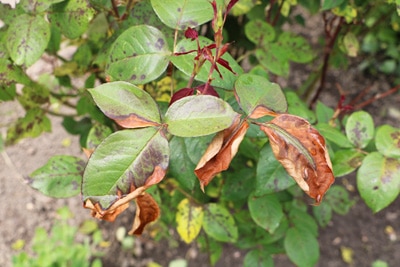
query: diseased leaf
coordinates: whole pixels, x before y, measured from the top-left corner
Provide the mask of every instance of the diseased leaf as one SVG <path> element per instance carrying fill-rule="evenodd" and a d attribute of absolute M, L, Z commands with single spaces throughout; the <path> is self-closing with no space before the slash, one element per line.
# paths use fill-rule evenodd
<path fill-rule="evenodd" d="M 7 35 L 7 48 L 12 59 L 16 65 L 21 65 L 30 66 L 40 58 L 45 50 L 50 39 L 50 27 L 43 17 L 39 16 L 33 16 L 26 14 L 24 14 L 17 17 L 9 27 Z"/>
<path fill-rule="evenodd" d="M 110 135 L 97 148 L 90 158 L 84 173 L 82 187 L 82 192 L 84 204 L 86 208 L 92 209 L 92 215 L 98 218 L 108 220 L 112 220 L 129 205 L 129 201 L 141 194 L 148 187 L 162 180 L 168 167 L 169 155 L 168 141 L 158 129 L 150 128 L 144 128 L 140 129 L 119 131 Z"/>
<path fill-rule="evenodd" d="M 265 78 L 261 76 L 249 74 L 242 74 L 237 79 L 235 83 L 235 95 L 240 106 L 250 117 L 256 119 L 266 115 L 273 115 L 276 113 L 283 113 L 287 111 L 287 104 L 286 99 L 279 85 L 272 83 Z"/>
<path fill-rule="evenodd" d="M 168 131 L 174 135 L 184 137 L 192 137 L 206 135 L 218 132 L 227 128 L 231 125 L 238 114 L 234 111 L 228 103 L 216 97 L 207 95 L 197 95 L 195 96 L 189 96 L 181 99 L 175 102 L 170 106 L 165 115 L 165 123 L 168 124 Z"/>
<path fill-rule="evenodd" d="M 168 65 L 171 52 L 168 47 L 167 41 L 164 35 L 161 31 L 154 27 L 146 25 L 140 25 L 136 26 L 133 26 L 123 32 L 116 40 L 110 48 L 109 57 L 106 67 L 106 72 L 112 82 L 113 81 L 118 80 L 127 81 L 134 84 L 145 84 L 158 78 L 166 69 Z"/>
<path fill-rule="evenodd" d="M 134 235 L 139 235 L 143 233 L 144 227 L 148 224 L 157 220 L 160 214 L 160 210 L 157 203 L 149 193 L 144 193 L 135 198 L 136 206 L 136 210 L 134 222 L 132 228 L 127 234 Z"/>
<path fill-rule="evenodd" d="M 304 37 L 285 31 L 278 37 L 277 44 L 285 50 L 287 58 L 291 61 L 299 63 L 305 63 L 309 62 L 314 58 L 314 54 L 312 49 L 310 45 Z"/>
<path fill-rule="evenodd" d="M 160 114 L 157 104 L 148 93 L 134 85 L 127 82 L 118 81 L 103 84 L 93 89 L 88 89 L 96 103 L 105 115 L 114 120 L 123 127 L 128 128 L 136 128 L 159 125 L 161 121 Z"/>
<path fill-rule="evenodd" d="M 101 124 L 95 123 L 89 131 L 86 143 L 86 148 L 94 150 L 108 135 L 112 134 L 112 130 L 107 126 Z"/>
<path fill-rule="evenodd" d="M 67 0 L 53 5 L 51 11 L 48 16 L 51 23 L 58 26 L 63 34 L 70 39 L 74 39 L 80 36 L 88 29 L 90 21 L 92 20 L 95 14 L 95 10 L 90 6 L 89 0 Z"/>
<path fill-rule="evenodd" d="M 273 27 L 269 24 L 261 20 L 257 19 L 255 20 L 250 20 L 245 26 L 245 34 L 248 39 L 255 44 L 259 46 L 272 41 L 275 39 L 275 31 Z"/>
<path fill-rule="evenodd" d="M 45 195 L 57 198 L 65 198 L 74 196 L 80 194 L 80 186 L 84 169 L 86 163 L 81 159 L 76 157 L 63 155 L 64 156 L 54 156 L 48 160 L 48 162 L 43 166 L 31 173 L 28 181 L 30 186 L 38 190 Z"/>
<path fill-rule="evenodd" d="M 213 17 L 213 10 L 211 4 L 206 0 L 189 0 L 183 1 L 171 0 L 167 2 L 164 0 L 150 0 L 153 8 L 157 15 L 161 20 L 165 24 L 173 29 L 184 30 L 188 28 L 188 27 L 193 28 L 198 26 L 212 19 Z"/>
<path fill-rule="evenodd" d="M 12 64 L 12 62 L 6 59 L 2 58 L 0 58 L 0 86 L 6 86 L 8 87 L 15 83 L 20 83 L 25 85 L 29 85 L 31 82 L 30 78 L 27 76 L 21 68 L 17 66 Z"/>
<path fill-rule="evenodd" d="M 263 47 L 256 50 L 255 55 L 260 64 L 271 72 L 279 76 L 287 77 L 289 74 L 289 62 L 286 53 L 287 51 L 278 44 L 276 43 L 269 43 Z"/>
<path fill-rule="evenodd" d="M 41 133 L 46 132 L 51 132 L 51 122 L 48 117 L 46 117 L 45 113 L 42 109 L 38 108 L 33 108 L 28 110 L 24 117 L 17 120 L 17 122 L 8 129 L 7 134 L 6 143 L 10 144 L 14 144 L 24 138 L 30 137 L 35 138 L 33 137 L 38 137 Z"/>
<path fill-rule="evenodd" d="M 176 217 L 177 227 L 177 231 L 181 238 L 188 244 L 192 242 L 196 238 L 200 232 L 203 222 L 203 209 L 201 206 L 197 206 L 192 203 L 186 198 L 179 203 L 177 210 Z"/>
<path fill-rule="evenodd" d="M 318 205 L 325 193 L 334 181 L 334 177 L 332 171 L 332 167 L 325 143 L 324 139 L 305 119 L 295 116 L 287 114 L 279 115 L 269 122 L 262 124 L 260 128 L 268 135 L 272 149 L 277 159 L 285 168 L 289 175 L 293 177 L 302 190 L 315 200 Z"/>
<path fill-rule="evenodd" d="M 359 151 L 355 149 L 349 149 L 345 150 L 339 150 L 335 152 L 334 158 L 332 162 L 333 166 L 333 169 L 335 177 L 339 177 L 343 176 L 352 172 L 360 166 L 361 166 L 362 160 L 364 159 L 365 155 Z"/>
<path fill-rule="evenodd" d="M 220 204 L 214 203 L 210 203 L 205 206 L 204 215 L 203 228 L 207 235 L 219 241 L 224 242 L 235 242 L 238 237 L 238 230 L 236 225 L 234 219 L 227 209 Z"/>
<path fill-rule="evenodd" d="M 387 157 L 400 158 L 400 129 L 397 129 L 389 125 L 384 125 L 380 127 L 379 126 L 375 139 L 375 143 L 378 151 Z"/>
<path fill-rule="evenodd" d="M 204 191 L 204 187 L 219 173 L 229 168 L 230 163 L 237 152 L 240 144 L 244 137 L 249 126 L 248 121 L 241 121 L 239 117 L 236 117 L 234 123 L 228 128 L 223 131 L 218 133 L 211 142 L 203 156 L 200 160 L 195 169 L 195 173 L 198 178 L 200 182 L 201 189 Z"/>
<path fill-rule="evenodd" d="M 373 212 L 378 212 L 387 206 L 397 198 L 400 192 L 400 160 L 391 158 L 386 158 L 381 154 L 377 152 L 373 152 L 363 159 L 362 164 L 357 173 L 357 186 L 361 196 L 367 205 L 371 208 Z"/>
<path fill-rule="evenodd" d="M 352 143 L 354 145 L 359 148 L 365 148 L 368 144 L 374 137 L 374 123 L 372 118 L 370 114 L 364 111 L 358 111 L 351 114 L 346 123 L 346 127 L 345 128 L 347 137 Z"/>

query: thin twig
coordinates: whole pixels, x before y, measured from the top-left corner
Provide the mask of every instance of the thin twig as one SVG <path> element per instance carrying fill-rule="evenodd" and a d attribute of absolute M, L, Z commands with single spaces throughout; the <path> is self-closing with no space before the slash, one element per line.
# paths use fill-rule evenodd
<path fill-rule="evenodd" d="M 386 92 L 379 94 L 378 94 L 371 98 L 359 104 L 354 107 L 356 109 L 360 109 L 372 103 L 377 100 L 381 99 L 390 95 L 394 93 L 400 89 L 400 84 L 393 88 L 392 88 Z"/>

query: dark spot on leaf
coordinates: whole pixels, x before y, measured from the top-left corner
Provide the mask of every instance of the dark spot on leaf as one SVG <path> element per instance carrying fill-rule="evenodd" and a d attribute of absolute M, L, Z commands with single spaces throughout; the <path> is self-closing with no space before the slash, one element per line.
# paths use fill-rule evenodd
<path fill-rule="evenodd" d="M 131 76 L 131 80 L 136 80 L 137 77 L 136 74 L 134 74 Z"/>
<path fill-rule="evenodd" d="M 160 50 L 162 49 L 165 44 L 164 40 L 161 38 L 159 38 L 155 44 L 155 47 Z"/>
<path fill-rule="evenodd" d="M 180 12 L 181 12 L 181 8 L 177 8 L 177 11 Z"/>
<path fill-rule="evenodd" d="M 380 188 L 378 186 L 374 186 L 373 189 L 374 190 L 378 190 Z"/>
<path fill-rule="evenodd" d="M 145 73 L 144 75 L 143 73 L 140 77 L 141 80 L 144 80 L 146 77 Z"/>

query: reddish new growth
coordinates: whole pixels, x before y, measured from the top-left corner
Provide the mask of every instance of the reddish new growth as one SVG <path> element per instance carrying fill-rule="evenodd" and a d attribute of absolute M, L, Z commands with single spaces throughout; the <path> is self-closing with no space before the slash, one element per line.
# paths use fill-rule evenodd
<path fill-rule="evenodd" d="M 222 34 L 222 29 L 226 19 L 227 15 L 231 9 L 239 0 L 231 0 L 227 6 L 223 19 L 218 11 L 216 1 L 214 0 L 211 4 L 213 8 L 214 14 L 212 21 L 212 27 L 214 31 L 214 43 L 201 47 L 200 45 L 198 33 L 195 29 L 189 28 L 185 31 L 185 37 L 193 41 L 195 40 L 197 44 L 197 50 L 192 50 L 184 52 L 175 53 L 175 55 L 182 55 L 197 52 L 197 54 L 194 59 L 194 65 L 192 75 L 187 87 L 180 90 L 173 95 L 170 104 L 184 97 L 195 94 L 203 94 L 212 95 L 219 97 L 217 93 L 211 85 L 212 75 L 215 69 L 218 73 L 220 78 L 223 79 L 223 77 L 218 66 L 218 64 L 227 69 L 232 73 L 236 74 L 230 66 L 228 61 L 224 60 L 222 57 L 227 51 L 229 47 L 230 43 L 222 44 L 223 37 Z M 194 78 L 207 60 L 211 63 L 208 79 L 206 83 L 195 88 L 191 88 Z"/>

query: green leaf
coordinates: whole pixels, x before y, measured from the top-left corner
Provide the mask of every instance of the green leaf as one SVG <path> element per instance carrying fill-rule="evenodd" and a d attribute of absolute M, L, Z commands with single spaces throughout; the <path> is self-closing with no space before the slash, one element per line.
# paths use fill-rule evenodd
<path fill-rule="evenodd" d="M 246 254 L 244 258 L 243 267 L 273 267 L 274 263 L 272 258 L 269 254 L 262 250 L 251 250 Z"/>
<path fill-rule="evenodd" d="M 194 170 L 196 166 L 192 161 L 189 154 L 190 154 L 186 145 L 185 139 L 174 135 L 170 142 L 171 153 L 170 157 L 169 170 L 169 174 L 177 180 L 184 189 L 193 190 L 196 184 L 197 178 L 194 173 Z"/>
<path fill-rule="evenodd" d="M 277 43 L 270 43 L 261 48 L 257 49 L 255 55 L 260 64 L 266 68 L 271 72 L 279 76 L 288 77 L 289 73 L 289 63 L 288 59 L 286 55 L 286 50 Z"/>
<path fill-rule="evenodd" d="M 6 143 L 9 144 L 13 144 L 24 138 L 31 137 L 33 138 L 39 136 L 42 132 L 51 132 L 51 123 L 49 119 L 45 116 L 45 112 L 38 108 L 32 108 L 34 109 L 29 109 L 23 118 L 19 118 L 15 124 L 8 129 Z"/>
<path fill-rule="evenodd" d="M 189 27 L 194 28 L 209 21 L 213 18 L 213 10 L 211 5 L 209 1 L 205 0 L 187 0 L 183 1 L 179 0 L 151 0 L 151 3 L 155 12 L 161 20 L 165 24 L 173 29 L 184 30 Z"/>
<path fill-rule="evenodd" d="M 214 203 L 210 203 L 205 206 L 204 215 L 203 228 L 207 235 L 213 238 L 218 241 L 225 242 L 235 242 L 238 237 L 238 230 L 234 220 L 232 216 L 227 209 L 220 204 Z"/>
<path fill-rule="evenodd" d="M 265 108 L 272 111 L 279 113 L 283 113 L 287 111 L 287 104 L 286 99 L 281 89 L 278 84 L 272 83 L 265 78 L 261 76 L 249 74 L 241 74 L 237 79 L 235 83 L 235 90 L 238 101 L 241 107 L 248 115 L 252 115 L 254 111 L 258 108 Z"/>
<path fill-rule="evenodd" d="M 237 77 L 230 71 L 220 65 L 218 67 L 223 78 L 222 80 L 219 75 L 216 71 L 213 72 L 211 85 L 217 87 L 222 88 L 228 90 L 232 90 Z M 194 52 L 189 54 L 177 55 L 171 57 L 171 61 L 177 68 L 188 76 L 192 75 L 194 64 L 194 59 L 196 55 L 197 57 L 197 52 Z M 193 50 L 197 51 L 197 44 L 189 39 L 183 39 L 176 45 L 175 51 L 180 53 L 189 51 Z M 207 60 L 201 68 L 199 72 L 195 77 L 196 80 L 203 82 L 207 82 L 211 65 L 212 64 Z M 238 75 L 244 72 L 243 70 L 233 57 L 229 53 L 225 53 L 221 58 L 227 61 L 234 72 Z M 213 43 L 213 41 L 201 36 L 199 36 L 200 47 L 204 47 Z M 213 49 L 213 53 L 215 52 Z"/>
<path fill-rule="evenodd" d="M 192 242 L 196 238 L 200 232 L 203 222 L 203 208 L 200 206 L 196 206 L 192 203 L 186 198 L 179 203 L 177 208 L 176 219 L 177 227 L 177 231 L 181 238 L 188 244 Z"/>
<path fill-rule="evenodd" d="M 89 149 L 94 149 L 108 136 L 112 134 L 112 130 L 107 126 L 97 123 L 93 125 L 88 134 L 86 142 L 86 147 Z"/>
<path fill-rule="evenodd" d="M 222 195 L 224 200 L 233 201 L 247 200 L 248 195 L 253 191 L 255 186 L 253 180 L 254 182 L 254 169 L 246 168 L 242 168 L 232 173 L 229 173 L 227 178 L 224 182 L 224 186 L 222 188 Z"/>
<path fill-rule="evenodd" d="M 77 38 L 87 31 L 90 21 L 94 18 L 95 11 L 90 5 L 89 1 L 85 0 L 67 0 L 53 5 L 50 13 L 49 11 L 49 19 L 52 24 L 58 26 L 63 34 L 69 39 L 73 39 Z"/>
<path fill-rule="evenodd" d="M 358 111 L 351 114 L 346 123 L 345 129 L 347 137 L 356 147 L 361 148 L 365 148 L 368 144 L 374 137 L 374 123 L 372 118 L 370 114 L 364 111 Z"/>
<path fill-rule="evenodd" d="M 257 171 L 255 185 L 255 195 L 260 196 L 284 190 L 290 187 L 295 184 L 294 178 L 290 177 L 284 168 L 276 159 L 273 153 L 271 146 L 267 143 L 260 151 L 260 157 L 258 161 L 257 167 Z"/>
<path fill-rule="evenodd" d="M 350 199 L 349 193 L 345 188 L 341 186 L 333 185 L 327 192 L 326 196 L 325 197 L 325 202 L 329 204 L 335 212 L 341 215 L 345 215 L 349 212 L 351 207 L 355 204 L 356 201 Z"/>
<path fill-rule="evenodd" d="M 168 124 L 168 131 L 174 135 L 184 137 L 192 137 L 206 135 L 218 132 L 227 128 L 232 124 L 234 119 L 237 115 L 228 103 L 216 97 L 207 95 L 197 95 L 195 96 L 189 96 L 181 99 L 175 102 L 170 106 L 165 115 L 165 123 Z"/>
<path fill-rule="evenodd" d="M 37 16 L 32 16 L 24 14 L 17 17 L 14 22 L 10 26 L 7 35 L 7 47 L 10 55 L 15 64 L 20 65 L 30 66 L 40 58 L 45 50 L 50 39 L 50 26 L 43 17 Z"/>
<path fill-rule="evenodd" d="M 122 126 L 126 128 L 133 128 L 159 124 L 161 122 L 160 113 L 157 105 L 153 98 L 148 93 L 134 85 L 127 82 L 118 81 L 120 82 L 112 82 L 103 84 L 93 89 L 88 90 L 96 103 L 105 115 L 114 120 Z"/>
<path fill-rule="evenodd" d="M 328 123 L 333 116 L 334 114 L 334 110 L 331 108 L 327 106 L 320 101 L 317 101 L 316 108 L 316 110 L 315 110 L 318 123 Z"/>
<path fill-rule="evenodd" d="M 48 161 L 45 165 L 31 173 L 29 179 L 29 185 L 47 196 L 58 198 L 67 198 L 80 194 L 80 186 L 85 165 L 85 163 L 82 159 L 75 157 L 62 155 L 64 156 L 54 156 L 48 160 Z"/>
<path fill-rule="evenodd" d="M 0 86 L 0 100 L 5 101 L 9 101 L 14 99 L 17 95 L 16 91 L 16 87 L 15 84 L 13 84 L 9 86 Z"/>
<path fill-rule="evenodd" d="M 316 126 L 317 130 L 329 141 L 337 145 L 342 148 L 352 148 L 353 144 L 349 141 L 345 135 L 337 129 L 326 123 L 318 123 Z"/>
<path fill-rule="evenodd" d="M 286 234 L 284 241 L 284 246 L 289 259 L 299 267 L 305 267 L 314 266 L 317 262 L 319 258 L 320 254 L 319 249 L 319 245 L 316 237 L 307 231 L 303 231 L 297 228 L 289 228 Z"/>
<path fill-rule="evenodd" d="M 313 51 L 310 45 L 307 40 L 303 37 L 294 34 L 290 32 L 284 32 L 278 37 L 277 44 L 285 50 L 286 56 L 289 60 L 298 63 L 307 63 L 311 61 L 314 57 Z"/>
<path fill-rule="evenodd" d="M 288 113 L 290 114 L 299 116 L 307 120 L 312 124 L 316 121 L 316 116 L 307 106 L 304 101 L 302 101 L 296 93 L 292 91 L 285 91 L 285 95 L 288 103 Z"/>
<path fill-rule="evenodd" d="M 354 149 L 350 149 L 346 150 L 340 150 L 336 151 L 334 157 L 332 161 L 334 176 L 337 177 L 341 177 L 353 172 L 356 169 L 361 165 L 363 159 L 364 159 L 365 155 L 359 151 Z"/>
<path fill-rule="evenodd" d="M 331 220 L 332 218 L 332 208 L 328 202 L 326 200 L 326 196 L 324 202 L 323 200 L 319 206 L 312 206 L 313 214 L 319 226 L 320 225 L 322 227 L 326 227 Z"/>
<path fill-rule="evenodd" d="M 361 196 L 367 205 L 371 208 L 373 212 L 378 212 L 387 206 L 396 199 L 400 192 L 400 161 L 392 158 L 386 158 L 381 154 L 377 152 L 372 152 L 363 160 L 362 164 L 357 173 L 357 186 Z"/>
<path fill-rule="evenodd" d="M 128 81 L 134 84 L 144 84 L 156 79 L 164 72 L 168 65 L 169 61 L 169 57 L 171 53 L 168 47 L 167 41 L 163 33 L 156 28 L 146 25 L 140 25 L 138 26 L 133 26 L 123 32 L 116 40 L 110 48 L 108 63 L 106 67 L 106 72 L 110 77 L 111 80 L 119 80 Z"/>
<path fill-rule="evenodd" d="M 261 227 L 267 231 L 272 234 L 279 226 L 284 214 L 283 213 L 282 207 L 276 195 L 277 194 L 271 194 L 258 197 L 254 193 L 249 196 L 248 201 L 248 205 L 251 216 L 256 223 Z"/>
<path fill-rule="evenodd" d="M 296 208 L 292 208 L 289 213 L 289 217 L 290 223 L 296 227 L 296 229 L 300 230 L 304 232 L 308 232 L 312 234 L 313 236 L 317 237 L 318 235 L 318 226 L 316 222 L 313 217 L 308 214 L 306 210 L 301 210 Z"/>
<path fill-rule="evenodd" d="M 262 45 L 263 43 L 267 43 L 273 41 L 275 38 L 275 31 L 273 27 L 269 24 L 261 20 L 255 19 L 257 20 L 252 20 L 248 22 L 245 26 L 245 34 L 248 39 L 252 42 L 257 45 Z"/>
<path fill-rule="evenodd" d="M 346 52 L 348 56 L 352 57 L 356 57 L 359 52 L 360 48 L 360 45 L 356 36 L 353 32 L 347 32 L 343 38 L 343 44 Z"/>
<path fill-rule="evenodd" d="M 379 127 L 376 134 L 375 141 L 376 147 L 378 151 L 382 154 L 387 157 L 398 158 L 400 158 L 400 129 L 392 127 L 393 126 L 388 125 L 384 125 L 380 127 Z"/>
<path fill-rule="evenodd" d="M 332 9 L 341 5 L 344 1 L 345 0 L 324 0 L 323 3 L 321 10 L 322 11 Z"/>
<path fill-rule="evenodd" d="M 119 131 L 110 135 L 101 143 L 91 156 L 84 173 L 82 187 L 83 200 L 91 199 L 93 203 L 98 202 L 103 209 L 107 209 L 122 195 L 130 193 L 131 187 L 138 188 L 145 185 L 148 179 L 154 172 L 156 167 L 163 171 L 167 170 L 169 158 L 168 140 L 156 129 L 148 127 L 149 128 Z"/>

